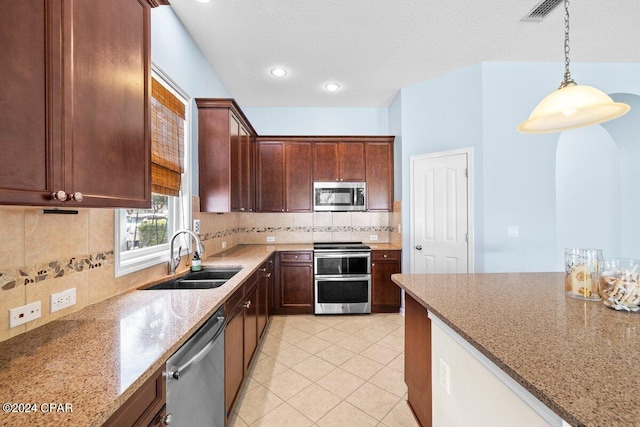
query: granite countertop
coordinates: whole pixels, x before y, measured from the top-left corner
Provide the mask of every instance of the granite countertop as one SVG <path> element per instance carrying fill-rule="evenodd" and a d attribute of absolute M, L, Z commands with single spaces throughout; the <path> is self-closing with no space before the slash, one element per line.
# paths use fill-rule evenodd
<path fill-rule="evenodd" d="M 597 302 L 578 300 L 564 295 L 564 273 L 497 273 L 493 274 L 445 274 L 423 275 L 397 274 L 391 278 L 410 295 L 434 314 L 563 419 L 574 426 L 640 426 L 640 314 L 614 311 Z"/>
<path fill-rule="evenodd" d="M 88 307 L 0 343 L 0 367 L 4 373 L 0 379 L 0 402 L 24 403 L 37 410 L 30 413 L 0 413 L 0 426 L 100 426 L 149 378 L 164 364 L 167 358 L 173 354 L 274 251 L 291 250 L 312 250 L 312 244 L 301 245 L 242 245 L 203 260 L 203 266 L 243 266 L 242 270 L 221 287 L 215 289 L 195 290 L 133 290 Z M 49 403 L 63 404 L 64 412 L 50 411 Z M 164 278 L 149 284 L 161 282 Z"/>
<path fill-rule="evenodd" d="M 398 250 L 398 251 L 402 250 L 402 247 L 394 244 L 388 243 L 367 242 L 366 244 L 373 250 Z"/>

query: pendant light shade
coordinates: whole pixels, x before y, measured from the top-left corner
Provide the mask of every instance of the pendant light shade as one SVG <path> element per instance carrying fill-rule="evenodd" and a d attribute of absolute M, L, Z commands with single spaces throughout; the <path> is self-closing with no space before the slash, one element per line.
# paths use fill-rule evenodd
<path fill-rule="evenodd" d="M 527 120 L 518 125 L 518 131 L 525 133 L 543 133 L 556 132 L 588 126 L 605 122 L 621 116 L 630 110 L 629 105 L 613 101 L 607 94 L 591 86 L 574 84 L 563 87 L 545 97 L 535 108 Z"/>
<path fill-rule="evenodd" d="M 590 86 L 576 84 L 571 77 L 569 51 L 569 0 L 564 0 L 565 14 L 565 39 L 564 43 L 565 59 L 565 67 L 564 78 L 558 90 L 545 97 L 536 107 L 528 118 L 517 127 L 518 131 L 525 133 L 543 133 L 558 132 L 601 123 L 617 118 L 628 112 L 631 108 L 627 104 L 615 102 L 605 93 Z"/>

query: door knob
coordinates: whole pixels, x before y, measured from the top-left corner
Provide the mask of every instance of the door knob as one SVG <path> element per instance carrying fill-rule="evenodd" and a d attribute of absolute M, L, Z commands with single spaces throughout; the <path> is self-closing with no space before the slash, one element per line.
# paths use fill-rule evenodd
<path fill-rule="evenodd" d="M 422 246 L 420 245 L 416 245 L 415 248 L 417 250 L 422 250 Z"/>

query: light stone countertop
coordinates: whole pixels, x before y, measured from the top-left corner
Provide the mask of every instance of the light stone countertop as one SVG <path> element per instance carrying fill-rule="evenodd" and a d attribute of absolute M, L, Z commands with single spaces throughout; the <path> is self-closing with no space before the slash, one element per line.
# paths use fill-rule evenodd
<path fill-rule="evenodd" d="M 640 314 L 613 311 L 599 302 L 584 301 L 564 296 L 564 273 L 497 273 L 493 274 L 443 274 L 425 275 L 395 274 L 391 278 L 410 295 L 434 314 L 563 419 L 574 426 L 640 426 Z"/>
<path fill-rule="evenodd" d="M 203 266 L 243 266 L 242 270 L 220 288 L 201 290 L 133 290 L 88 307 L 0 343 L 0 367 L 3 373 L 0 379 L 0 403 L 10 402 L 36 404 L 36 413 L 0 413 L 0 426 L 100 426 L 149 378 L 164 364 L 167 358 L 173 354 L 274 251 L 313 250 L 311 243 L 298 245 L 242 245 L 203 260 Z M 42 404 L 53 403 L 72 404 L 72 412 L 43 413 Z M 160 283 L 164 278 L 152 283 Z"/>

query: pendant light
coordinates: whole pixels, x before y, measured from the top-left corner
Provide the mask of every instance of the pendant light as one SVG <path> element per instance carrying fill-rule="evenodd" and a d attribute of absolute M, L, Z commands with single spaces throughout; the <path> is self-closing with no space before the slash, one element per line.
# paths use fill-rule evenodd
<path fill-rule="evenodd" d="M 571 77 L 569 53 L 569 13 L 568 8 L 569 0 L 564 0 L 565 14 L 565 39 L 564 43 L 565 59 L 565 66 L 564 79 L 557 90 L 544 98 L 536 107 L 528 118 L 517 127 L 518 131 L 525 133 L 543 133 L 558 132 L 601 123 L 620 117 L 630 110 L 629 105 L 613 101 L 607 94 L 590 86 L 576 84 Z"/>

